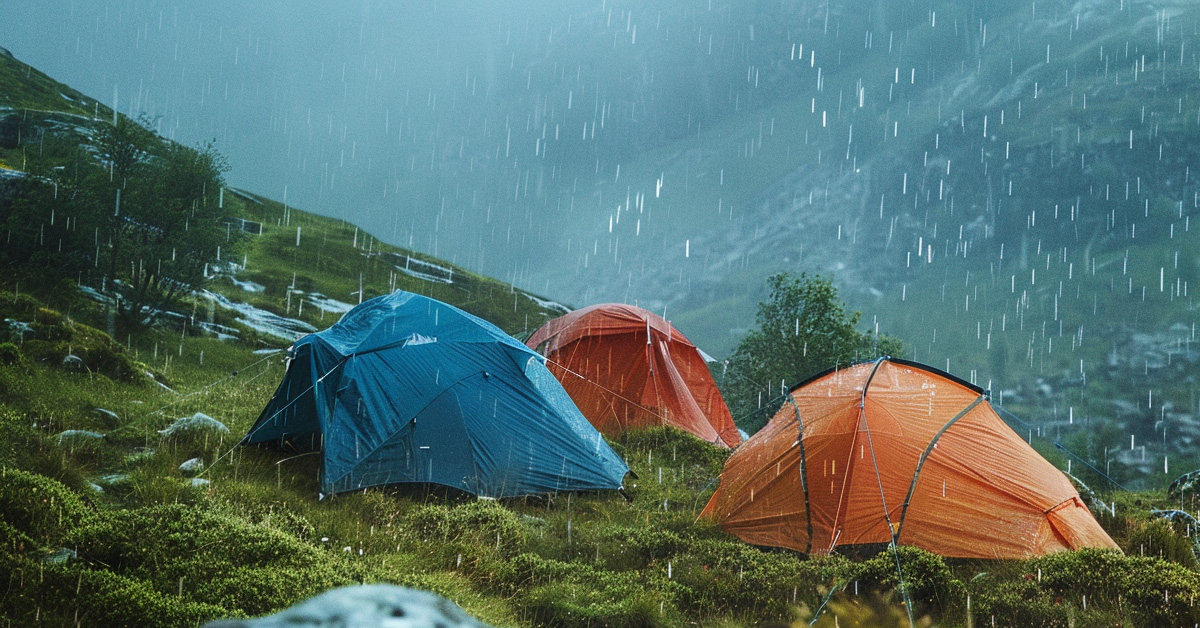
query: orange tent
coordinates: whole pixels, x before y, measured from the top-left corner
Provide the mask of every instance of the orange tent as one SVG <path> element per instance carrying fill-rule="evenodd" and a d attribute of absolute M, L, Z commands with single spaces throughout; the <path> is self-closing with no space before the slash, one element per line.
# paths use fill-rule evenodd
<path fill-rule="evenodd" d="M 806 553 L 829 553 L 839 546 L 892 542 L 917 546 L 945 556 L 971 558 L 1022 558 L 1082 547 L 1117 548 L 1088 510 L 1067 477 L 1038 454 L 995 413 L 984 390 L 935 369 L 897 359 L 883 359 L 819 375 L 796 387 L 768 425 L 732 454 L 722 472 L 720 485 L 701 515 L 720 522 L 727 531 L 752 544 L 788 548 Z"/>
<path fill-rule="evenodd" d="M 614 436 L 630 428 L 655 425 L 670 425 L 687 431 L 709 442 L 728 447 L 739 445 L 741 438 L 699 350 L 663 318 L 637 307 L 620 304 L 600 304 L 581 309 L 549 321 L 529 338 L 528 345 L 546 356 L 548 366 L 586 417 L 604 434 Z"/>

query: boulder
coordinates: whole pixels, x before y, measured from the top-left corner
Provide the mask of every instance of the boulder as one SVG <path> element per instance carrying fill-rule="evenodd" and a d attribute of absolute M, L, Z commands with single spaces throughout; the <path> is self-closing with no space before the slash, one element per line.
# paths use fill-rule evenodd
<path fill-rule="evenodd" d="M 211 431 L 222 434 L 229 434 L 229 429 L 224 424 L 210 416 L 200 412 L 196 412 L 192 415 L 176 419 L 173 423 L 163 430 L 158 430 L 158 433 L 166 437 L 178 436 L 188 433 Z"/>
<path fill-rule="evenodd" d="M 206 624 L 204 628 L 285 628 L 293 626 L 304 626 L 312 628 L 490 628 L 485 624 L 477 621 L 448 599 L 428 592 L 384 584 L 339 587 L 276 614 L 256 619 L 217 620 Z"/>
<path fill-rule="evenodd" d="M 204 470 L 204 463 L 199 457 L 189 459 L 180 464 L 178 468 L 183 473 L 192 475 L 197 474 Z"/>

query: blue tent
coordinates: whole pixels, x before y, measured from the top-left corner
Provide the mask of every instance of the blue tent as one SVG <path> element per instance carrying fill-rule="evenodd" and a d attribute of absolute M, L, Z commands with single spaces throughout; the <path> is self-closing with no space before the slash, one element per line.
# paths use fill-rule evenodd
<path fill-rule="evenodd" d="M 450 486 L 482 496 L 501 497 L 585 489 L 619 489 L 628 468 L 579 411 L 539 355 L 489 323 L 443 302 L 400 291 L 359 304 L 329 329 L 300 338 L 291 348 L 292 359 L 280 386 L 242 443 L 305 442 L 323 445 L 322 490 L 333 493 L 402 482 L 426 482 Z"/>

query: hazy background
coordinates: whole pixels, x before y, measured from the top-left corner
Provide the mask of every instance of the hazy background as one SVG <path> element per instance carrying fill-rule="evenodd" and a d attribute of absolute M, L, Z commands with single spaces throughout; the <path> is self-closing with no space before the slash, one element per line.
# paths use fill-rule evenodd
<path fill-rule="evenodd" d="M 526 134 L 527 120 L 504 112 L 526 110 L 513 76 L 524 75 L 549 31 L 564 27 L 582 3 L 560 2 L 517 3 L 439 2 L 151 1 L 14 0 L 4 2 L 0 41 L 17 56 L 126 113 L 151 115 L 162 134 L 188 144 L 213 138 L 232 163 L 231 183 L 312 211 L 352 219 L 383 238 L 451 257 L 478 270 L 493 273 L 526 257 L 520 246 L 493 238 L 486 211 L 463 212 L 463 196 L 445 162 L 487 158 L 479 167 L 497 170 L 501 160 L 518 174 L 520 163 L 535 160 Z M 495 204 L 495 197 L 474 195 L 474 205 Z M 497 161 L 494 149 L 502 143 L 506 157 Z M 463 140 L 469 131 L 485 140 Z"/>
<path fill-rule="evenodd" d="M 577 307 L 600 301 L 636 302 L 664 314 L 715 356 L 729 352 L 752 320 L 768 274 L 780 270 L 830 275 L 852 307 L 865 311 L 864 326 L 902 336 L 911 356 L 970 377 L 1009 379 L 1012 367 L 1044 374 L 1047 363 L 1077 373 L 1106 355 L 1101 329 L 1161 331 L 1177 324 L 1190 328 L 1188 282 L 1199 275 L 1194 247 L 1182 240 L 1196 205 L 1197 114 L 1198 12 L 1194 2 L 1174 1 L 761 0 L 329 2 L 132 0 L 4 0 L 0 44 L 46 73 L 128 113 L 149 115 L 161 133 L 187 144 L 212 139 L 231 162 L 230 183 L 300 208 L 353 221 L 388 242 L 416 248 Z"/>

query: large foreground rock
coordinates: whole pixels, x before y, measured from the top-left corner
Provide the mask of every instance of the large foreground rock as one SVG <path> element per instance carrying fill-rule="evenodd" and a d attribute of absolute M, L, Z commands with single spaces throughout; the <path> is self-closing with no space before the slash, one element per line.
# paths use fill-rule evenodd
<path fill-rule="evenodd" d="M 220 620 L 208 623 L 204 628 L 287 628 L 299 626 L 314 628 L 447 628 L 463 627 L 472 628 L 490 628 L 468 615 L 454 603 L 440 596 L 423 591 L 385 584 L 346 587 L 331 590 L 274 615 L 248 620 Z"/>

